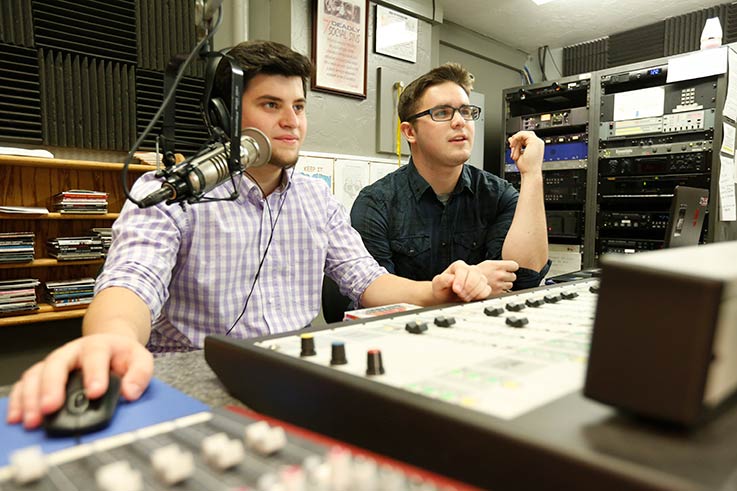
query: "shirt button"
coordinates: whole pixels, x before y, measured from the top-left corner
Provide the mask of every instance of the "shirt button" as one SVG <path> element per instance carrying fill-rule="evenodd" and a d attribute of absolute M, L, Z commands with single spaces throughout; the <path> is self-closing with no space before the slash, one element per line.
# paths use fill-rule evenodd
<path fill-rule="evenodd" d="M 446 242 L 442 242 L 441 245 L 441 246 L 446 247 L 447 245 L 447 243 Z"/>

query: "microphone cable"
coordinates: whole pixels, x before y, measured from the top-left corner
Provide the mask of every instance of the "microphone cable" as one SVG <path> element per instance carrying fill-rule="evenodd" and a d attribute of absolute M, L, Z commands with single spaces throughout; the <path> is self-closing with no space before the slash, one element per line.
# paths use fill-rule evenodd
<path fill-rule="evenodd" d="M 230 334 L 245 313 L 256 284 L 260 276 L 261 271 L 274 236 L 275 230 L 277 224 L 288 195 L 289 189 L 286 189 L 276 214 L 276 219 L 273 218 L 271 209 L 262 187 L 247 171 L 243 171 L 256 185 L 261 191 L 267 208 L 272 225 L 270 235 L 264 252 L 259 263 L 255 276 L 243 306 L 242 310 L 229 329 L 225 333 L 226 336 Z M 292 180 L 296 165 L 292 168 L 290 176 L 290 185 L 292 184 Z"/>

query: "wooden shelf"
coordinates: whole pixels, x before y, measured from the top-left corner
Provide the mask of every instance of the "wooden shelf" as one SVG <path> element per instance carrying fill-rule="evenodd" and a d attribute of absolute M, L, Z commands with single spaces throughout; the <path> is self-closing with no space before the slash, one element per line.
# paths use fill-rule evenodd
<path fill-rule="evenodd" d="M 123 163 L 97 162 L 80 160 L 58 159 L 50 159 L 44 158 L 0 155 L 0 165 L 5 165 L 21 167 L 57 168 L 67 170 L 83 170 L 88 171 L 92 170 L 107 171 L 120 171 L 123 167 Z M 154 166 L 139 164 L 130 164 L 128 170 L 134 172 L 147 172 L 151 170 L 156 170 Z"/>
<path fill-rule="evenodd" d="M 59 213 L 37 214 L 16 214 L 0 212 L 0 218 L 6 220 L 87 220 L 114 220 L 118 218 L 119 213 L 95 214 L 63 214 Z"/>
<path fill-rule="evenodd" d="M 104 259 L 75 260 L 59 261 L 56 259 L 50 258 L 43 258 L 24 263 L 0 263 L 0 269 L 16 269 L 23 268 L 46 267 L 69 267 L 94 264 L 103 264 Z"/>
<path fill-rule="evenodd" d="M 39 309 L 32 313 L 0 317 L 0 327 L 6 327 L 15 325 L 26 324 L 84 317 L 87 307 L 83 308 L 57 309 L 50 305 L 43 303 L 39 303 Z"/>

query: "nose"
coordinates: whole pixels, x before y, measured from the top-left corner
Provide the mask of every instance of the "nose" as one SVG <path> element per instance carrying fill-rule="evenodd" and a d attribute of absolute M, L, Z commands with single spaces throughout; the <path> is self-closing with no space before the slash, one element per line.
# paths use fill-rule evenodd
<path fill-rule="evenodd" d="M 292 128 L 297 127 L 299 123 L 298 119 L 298 115 L 294 108 L 290 106 L 283 108 L 281 115 L 280 123 L 282 127 L 288 128 Z"/>
<path fill-rule="evenodd" d="M 456 110 L 455 109 L 453 116 L 451 120 L 451 126 L 454 128 L 460 128 L 466 125 L 467 121 L 461 116 L 460 111 Z"/>

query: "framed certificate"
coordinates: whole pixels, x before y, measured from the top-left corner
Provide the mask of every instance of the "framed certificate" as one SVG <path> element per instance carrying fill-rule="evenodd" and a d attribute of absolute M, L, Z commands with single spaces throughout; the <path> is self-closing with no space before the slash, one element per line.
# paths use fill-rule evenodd
<path fill-rule="evenodd" d="M 368 0 L 314 0 L 313 20 L 312 55 L 314 70 L 311 82 L 311 89 L 359 98 L 366 98 L 367 51 Z"/>

